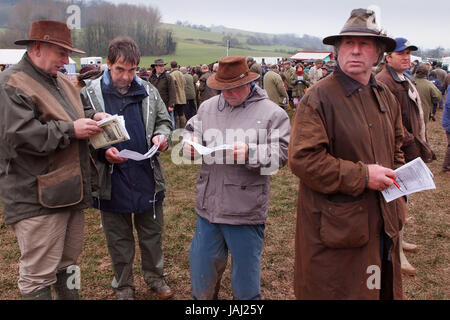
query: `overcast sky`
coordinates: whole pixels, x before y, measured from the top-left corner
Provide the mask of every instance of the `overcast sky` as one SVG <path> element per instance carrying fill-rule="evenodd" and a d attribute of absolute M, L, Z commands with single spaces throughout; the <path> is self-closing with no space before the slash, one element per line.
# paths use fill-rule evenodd
<path fill-rule="evenodd" d="M 414 44 L 422 48 L 435 48 L 439 46 L 450 49 L 450 0 L 433 0 L 429 1 L 419 0 L 318 0 L 314 1 L 290 0 L 256 0 L 252 1 L 244 0 L 109 0 L 109 2 L 118 3 L 123 2 L 155 6 L 160 10 L 163 22 L 172 23 L 178 21 L 187 21 L 193 24 L 209 26 L 214 25 L 222 25 L 227 27 L 259 32 L 279 34 L 283 33 L 308 34 L 322 38 L 329 35 L 338 34 L 354 8 L 367 8 L 371 6 L 378 6 L 380 13 L 377 18 L 390 37 L 405 37 Z"/>

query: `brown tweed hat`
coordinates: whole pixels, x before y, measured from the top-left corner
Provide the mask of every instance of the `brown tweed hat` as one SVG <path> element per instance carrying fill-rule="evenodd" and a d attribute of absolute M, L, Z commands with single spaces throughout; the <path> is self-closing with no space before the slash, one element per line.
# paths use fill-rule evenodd
<path fill-rule="evenodd" d="M 232 56 L 224 58 L 219 61 L 219 66 L 218 71 L 207 79 L 207 83 L 208 87 L 218 90 L 226 90 L 236 88 L 254 81 L 258 79 L 260 75 L 256 73 L 250 72 L 245 57 L 237 56 Z"/>
<path fill-rule="evenodd" d="M 396 47 L 396 41 L 393 39 L 384 35 L 382 31 L 378 26 L 376 22 L 375 12 L 371 10 L 363 9 L 353 9 L 350 17 L 347 21 L 341 31 L 340 34 L 336 35 L 329 36 L 323 39 L 323 43 L 327 45 L 335 45 L 336 41 L 341 38 L 347 36 L 357 36 L 374 37 L 386 44 L 386 52 L 392 52 Z"/>
<path fill-rule="evenodd" d="M 54 44 L 69 50 L 73 52 L 80 53 L 85 53 L 84 51 L 77 49 L 73 47 L 72 39 L 70 30 L 65 23 L 57 21 L 47 20 L 41 20 L 37 21 L 34 21 L 31 25 L 28 39 L 14 41 L 16 45 L 27 45 L 31 42 L 37 41 L 49 43 Z"/>

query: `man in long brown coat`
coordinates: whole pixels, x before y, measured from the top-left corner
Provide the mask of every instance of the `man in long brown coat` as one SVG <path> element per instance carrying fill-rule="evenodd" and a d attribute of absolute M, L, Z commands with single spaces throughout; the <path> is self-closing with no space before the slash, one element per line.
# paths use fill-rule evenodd
<path fill-rule="evenodd" d="M 400 104 L 402 112 L 402 119 L 404 134 L 402 149 L 405 159 L 407 163 L 421 156 L 424 162 L 429 163 L 437 158 L 427 141 L 426 130 L 426 124 L 424 120 L 424 115 L 423 106 L 420 95 L 416 87 L 416 80 L 405 72 L 410 65 L 411 55 L 411 51 L 416 51 L 418 48 L 410 43 L 406 38 L 396 38 L 396 47 L 392 52 L 388 52 L 386 56 L 386 66 L 376 77 L 377 81 L 382 82 L 387 85 Z M 415 275 L 417 271 L 408 261 L 404 251 L 417 252 L 418 246 L 414 244 L 406 242 L 403 238 L 403 231 L 400 235 L 401 246 L 400 250 L 401 268 L 403 273 L 411 275 Z"/>
<path fill-rule="evenodd" d="M 405 162 L 400 148 L 402 143 L 402 127 L 400 106 L 386 86 L 377 82 L 371 74 L 372 67 L 380 60 L 385 50 L 392 50 L 396 43 L 393 39 L 383 36 L 375 22 L 374 12 L 366 9 L 355 9 L 339 35 L 327 37 L 322 42 L 336 47 L 338 65 L 333 73 L 313 86 L 302 99 L 294 118 L 289 149 L 289 167 L 300 179 L 296 234 L 296 251 L 294 284 L 295 294 L 298 299 L 402 299 L 402 291 L 398 237 L 404 218 L 405 202 L 402 198 L 386 203 L 380 192 L 392 185 L 396 176 L 393 170 Z"/>

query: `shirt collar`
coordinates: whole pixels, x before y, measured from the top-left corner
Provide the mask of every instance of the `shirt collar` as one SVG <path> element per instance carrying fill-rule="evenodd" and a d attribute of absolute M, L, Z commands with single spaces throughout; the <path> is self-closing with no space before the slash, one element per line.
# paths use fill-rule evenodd
<path fill-rule="evenodd" d="M 399 77 L 397 73 L 393 68 L 388 65 L 386 65 L 387 70 L 388 70 L 393 78 L 396 82 L 401 83 L 407 81 L 405 78 L 404 80 Z M 409 79 L 411 82 L 415 83 L 415 78 L 408 74 L 409 73 L 404 72 L 403 75 L 404 77 Z"/>
<path fill-rule="evenodd" d="M 343 72 L 339 65 L 340 64 L 338 64 L 335 69 L 334 74 L 336 78 L 341 85 L 344 90 L 347 97 L 351 95 L 360 88 L 365 87 L 365 85 L 352 78 Z M 377 83 L 375 77 L 371 73 L 370 79 L 368 85 L 372 87 L 379 88 L 380 88 Z"/>

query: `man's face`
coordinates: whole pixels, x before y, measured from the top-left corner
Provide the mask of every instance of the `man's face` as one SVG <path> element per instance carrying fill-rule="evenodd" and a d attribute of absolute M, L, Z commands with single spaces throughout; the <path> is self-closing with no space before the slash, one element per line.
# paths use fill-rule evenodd
<path fill-rule="evenodd" d="M 39 59 L 38 66 L 46 72 L 52 75 L 56 75 L 59 69 L 63 68 L 65 64 L 69 64 L 69 55 L 71 51 L 69 50 L 53 44 L 39 42 L 37 45 L 39 49 L 40 54 Z"/>
<path fill-rule="evenodd" d="M 157 74 L 160 75 L 165 72 L 165 66 L 163 65 L 156 65 L 155 68 Z"/>
<path fill-rule="evenodd" d="M 410 49 L 406 49 L 400 52 L 393 52 L 387 55 L 387 61 L 390 66 L 397 72 L 402 73 L 407 70 L 410 66 L 411 60 L 411 54 L 410 56 L 411 51 Z"/>
<path fill-rule="evenodd" d="M 137 65 L 126 62 L 120 59 L 113 64 L 107 59 L 107 63 L 110 73 L 111 79 L 115 87 L 119 89 L 121 88 L 125 88 L 129 86 L 133 80 L 137 69 Z"/>
<path fill-rule="evenodd" d="M 368 37 L 343 37 L 339 50 L 338 59 L 339 64 L 343 72 L 355 79 L 370 73 L 374 64 L 378 61 L 379 53 L 378 53 L 375 39 Z"/>
<path fill-rule="evenodd" d="M 225 100 L 232 106 L 238 106 L 244 102 L 250 93 L 250 88 L 251 84 L 247 84 L 233 89 L 225 90 L 222 91 L 222 94 Z"/>

